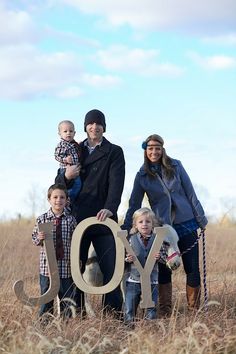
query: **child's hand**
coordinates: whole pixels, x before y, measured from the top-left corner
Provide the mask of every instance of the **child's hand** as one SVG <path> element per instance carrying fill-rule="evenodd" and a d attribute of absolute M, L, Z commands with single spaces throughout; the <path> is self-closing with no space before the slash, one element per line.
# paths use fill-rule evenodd
<path fill-rule="evenodd" d="M 69 156 L 65 157 L 65 159 L 64 159 L 67 164 L 72 164 L 73 162 L 72 156 L 71 155 L 67 155 Z"/>
<path fill-rule="evenodd" d="M 39 241 L 40 240 L 44 240 L 45 238 L 45 232 L 41 231 L 39 231 L 38 236 Z"/>
<path fill-rule="evenodd" d="M 135 257 L 130 254 L 127 254 L 126 258 L 125 259 L 126 262 L 131 263 L 135 260 Z"/>
<path fill-rule="evenodd" d="M 160 252 L 157 253 L 156 252 L 154 256 L 156 260 L 159 260 L 160 258 Z"/>

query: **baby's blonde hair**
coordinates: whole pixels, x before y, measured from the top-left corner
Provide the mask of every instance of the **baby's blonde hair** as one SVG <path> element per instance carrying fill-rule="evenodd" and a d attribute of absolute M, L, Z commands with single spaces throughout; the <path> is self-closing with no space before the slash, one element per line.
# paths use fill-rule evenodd
<path fill-rule="evenodd" d="M 138 231 L 136 224 L 137 218 L 143 215 L 146 215 L 151 218 L 152 222 L 152 224 L 153 228 L 160 225 L 160 224 L 157 219 L 155 214 L 151 209 L 146 207 L 142 207 L 134 212 L 133 217 L 133 222 L 132 227 L 130 231 L 131 234 L 137 233 Z"/>
<path fill-rule="evenodd" d="M 58 125 L 58 132 L 60 132 L 61 125 L 64 124 L 68 124 L 72 126 L 74 131 L 75 129 L 75 127 L 73 122 L 69 120 L 65 120 L 61 121 Z"/>

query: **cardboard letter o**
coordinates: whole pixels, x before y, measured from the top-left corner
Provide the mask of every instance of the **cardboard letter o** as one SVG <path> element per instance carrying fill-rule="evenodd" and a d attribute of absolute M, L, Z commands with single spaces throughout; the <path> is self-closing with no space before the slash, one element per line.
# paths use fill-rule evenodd
<path fill-rule="evenodd" d="M 125 252 L 122 241 L 117 237 L 117 233 L 121 230 L 119 226 L 116 222 L 109 218 L 102 222 L 98 221 L 96 217 L 89 217 L 79 223 L 74 231 L 72 238 L 71 249 L 71 266 L 72 276 L 75 283 L 78 288 L 83 291 L 90 294 L 103 294 L 108 293 L 115 289 L 118 286 L 122 279 L 124 271 L 124 256 Z M 79 256 L 80 252 L 80 246 L 83 235 L 87 228 L 95 224 L 98 224 L 106 226 L 111 230 L 114 237 L 116 250 L 116 256 L 115 269 L 112 278 L 109 283 L 98 287 L 92 286 L 85 282 L 81 273 L 80 268 Z"/>

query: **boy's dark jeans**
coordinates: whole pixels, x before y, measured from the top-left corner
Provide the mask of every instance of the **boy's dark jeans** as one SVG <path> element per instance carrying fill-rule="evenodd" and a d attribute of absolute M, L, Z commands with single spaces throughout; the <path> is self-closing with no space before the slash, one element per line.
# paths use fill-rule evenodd
<path fill-rule="evenodd" d="M 72 316 L 72 312 L 70 307 L 74 305 L 73 304 L 75 292 L 75 286 L 72 277 L 68 277 L 70 278 L 60 278 L 60 288 L 58 294 L 60 301 L 60 311 L 63 317 L 70 317 Z M 43 295 L 49 289 L 50 283 L 50 278 L 46 276 L 40 274 L 40 281 L 41 295 Z M 41 305 L 39 315 L 41 316 L 45 313 L 49 313 L 53 314 L 53 308 L 54 300 L 53 300 L 48 303 Z"/>
<path fill-rule="evenodd" d="M 137 308 L 141 299 L 141 283 L 129 282 L 127 280 L 126 285 L 125 303 L 124 306 L 124 319 L 125 323 L 133 322 L 135 318 L 137 310 Z M 152 301 L 154 301 L 155 305 L 155 307 L 151 308 L 147 308 L 145 311 L 145 319 L 156 319 L 157 317 L 157 308 L 156 310 L 158 295 L 158 290 L 157 285 L 152 284 L 151 286 L 152 296 Z"/>

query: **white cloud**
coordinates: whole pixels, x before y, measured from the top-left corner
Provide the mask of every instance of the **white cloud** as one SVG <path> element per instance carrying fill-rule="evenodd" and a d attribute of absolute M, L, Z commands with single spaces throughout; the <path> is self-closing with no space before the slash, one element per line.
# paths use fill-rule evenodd
<path fill-rule="evenodd" d="M 234 46 L 236 45 L 236 32 L 234 33 L 228 33 L 230 34 L 216 36 L 206 37 L 203 38 L 203 42 L 213 44 L 219 45 Z"/>
<path fill-rule="evenodd" d="M 41 38 L 39 38 L 37 30 L 29 13 L 21 10 L 16 10 L 17 6 L 28 8 L 27 2 L 15 3 L 14 1 L 10 3 L 6 2 L 0 0 L 0 99 L 29 99 L 42 96 L 53 96 L 65 99 L 77 98 L 83 94 L 82 84 L 99 88 L 116 86 L 121 83 L 121 79 L 116 76 L 108 75 L 96 75 L 86 74 L 77 56 L 70 52 L 57 51 L 49 53 L 45 53 L 35 47 L 39 39 L 49 35 L 59 39 L 94 48 L 99 47 L 99 42 L 86 38 L 82 38 L 71 32 L 56 31 L 49 27 L 43 29 Z"/>
<path fill-rule="evenodd" d="M 1 22 L 0 31 L 0 46 L 7 45 L 19 45 L 19 43 L 30 43 L 34 42 L 39 38 L 39 34 L 30 16 L 27 12 L 23 11 L 9 10 L 4 7 L 2 2 L 0 5 L 0 24 Z"/>
<path fill-rule="evenodd" d="M 68 52 L 40 53 L 37 49 L 30 45 L 22 45 L 20 46 L 12 46 L 0 48 L 0 98 L 7 99 L 28 99 L 40 96 L 54 96 L 66 99 L 76 98 L 83 94 L 82 85 L 98 88 L 102 88 L 113 87 L 121 84 L 122 80 L 118 76 L 106 75 L 100 75 L 85 73 L 79 60 L 73 53 Z"/>
<path fill-rule="evenodd" d="M 224 55 L 219 55 L 217 56 L 207 57 L 206 60 L 206 66 L 213 69 L 225 69 L 236 68 L 236 58 Z"/>
<path fill-rule="evenodd" d="M 83 77 L 83 81 L 86 85 L 94 87 L 105 88 L 107 88 L 117 86 L 121 84 L 122 83 L 122 79 L 117 76 L 107 75 L 84 74 Z"/>
<path fill-rule="evenodd" d="M 81 69 L 80 64 L 75 56 L 70 53 L 57 52 L 50 54 L 42 54 L 32 46 L 26 45 L 24 46 L 4 47 L 0 49 L 0 97 L 10 99 L 19 99 L 30 98 L 39 95 L 52 95 L 56 94 L 61 87 L 70 86 L 74 83 L 79 83 L 81 76 Z"/>
<path fill-rule="evenodd" d="M 71 43 L 77 46 L 83 46 L 87 47 L 96 48 L 100 47 L 100 43 L 97 40 L 85 37 L 79 36 L 76 34 L 72 32 L 66 31 L 60 31 L 48 26 L 44 29 L 45 35 L 45 36 L 49 36 L 61 42 L 70 43 Z"/>
<path fill-rule="evenodd" d="M 202 56 L 195 52 L 189 52 L 188 55 L 193 61 L 196 64 L 205 69 L 212 70 L 221 70 L 232 69 L 236 68 L 236 58 L 234 57 L 223 55 L 203 56 Z"/>
<path fill-rule="evenodd" d="M 103 66 L 104 67 L 109 70 L 125 70 L 129 71 L 132 70 L 136 71 L 140 69 L 145 67 L 151 60 L 156 60 L 159 54 L 158 50 L 145 50 L 137 48 L 133 49 L 128 49 L 130 48 L 120 45 L 121 46 L 115 45 L 106 50 L 100 50 L 97 54 L 98 58 Z"/>
<path fill-rule="evenodd" d="M 128 73 L 150 77 L 162 76 L 177 77 L 184 73 L 184 68 L 162 59 L 158 50 L 154 49 L 131 48 L 119 45 L 115 45 L 95 53 L 93 58 L 96 65 L 100 64 L 108 73 L 103 74 L 95 73 L 87 73 L 82 66 L 82 51 L 80 59 L 72 53 L 59 51 L 48 53 L 44 53 L 34 45 L 47 34 L 61 40 L 73 42 L 95 49 L 100 47 L 100 42 L 87 38 L 83 38 L 71 32 L 66 33 L 46 26 L 39 37 L 39 31 L 35 26 L 30 14 L 20 8 L 29 8 L 26 0 L 8 2 L 0 0 L 0 98 L 7 99 L 27 99 L 39 96 L 54 96 L 67 99 L 79 97 L 84 94 L 84 87 L 105 88 L 116 87 L 124 83 L 119 74 Z M 111 2 L 103 0 L 99 2 L 90 0 L 86 1 L 60 0 L 63 2 L 77 7 L 87 13 L 105 15 L 108 22 L 119 25 L 126 23 L 136 26 L 151 26 L 171 29 L 172 24 L 177 24 L 183 20 L 183 26 L 191 22 L 191 13 L 195 11 L 196 15 L 201 12 L 198 4 L 193 4 L 189 8 L 189 2 L 181 0 L 182 7 L 181 11 L 170 2 L 160 5 L 159 1 L 148 0 L 144 2 L 139 0 L 123 0 Z M 220 69 L 235 68 L 235 58 L 223 55 L 208 57 L 203 57 L 193 52 L 190 57 L 199 65 L 205 68 Z M 214 1 L 214 16 L 227 15 L 224 11 L 220 12 L 221 1 Z M 58 6 L 58 1 L 46 1 L 44 6 Z M 232 7 L 230 0 L 225 0 L 225 7 Z M 211 14 L 209 1 L 207 5 L 207 14 Z M 91 56 L 84 63 L 91 62 Z M 36 7 L 40 5 L 40 1 L 36 1 Z"/>
<path fill-rule="evenodd" d="M 115 45 L 105 50 L 99 50 L 96 56 L 100 62 L 102 66 L 108 70 L 133 73 L 140 75 L 147 76 L 163 75 L 174 76 L 178 76 L 183 73 L 183 69 L 173 64 L 166 62 L 167 63 L 162 63 L 158 61 L 159 57 L 159 51 L 151 49 L 147 50 L 142 49 L 138 48 L 131 49 L 125 46 L 119 45 Z"/>
<path fill-rule="evenodd" d="M 95 14 L 103 16 L 107 22 L 114 26 L 118 26 L 127 24 L 135 28 L 139 28 L 161 30 L 184 30 L 203 33 L 220 33 L 235 29 L 236 25 L 236 4 L 235 0 L 210 0 L 206 1 L 202 0 L 197 1 L 181 0 L 178 1 L 174 0 L 165 1 L 159 0 L 111 0 L 60 0 L 65 4 L 76 7 L 81 11 L 88 14 Z"/>
<path fill-rule="evenodd" d="M 83 95 L 83 92 L 81 88 L 76 86 L 69 86 L 64 89 L 60 90 L 56 96 L 63 99 L 70 99 L 79 97 Z"/>

